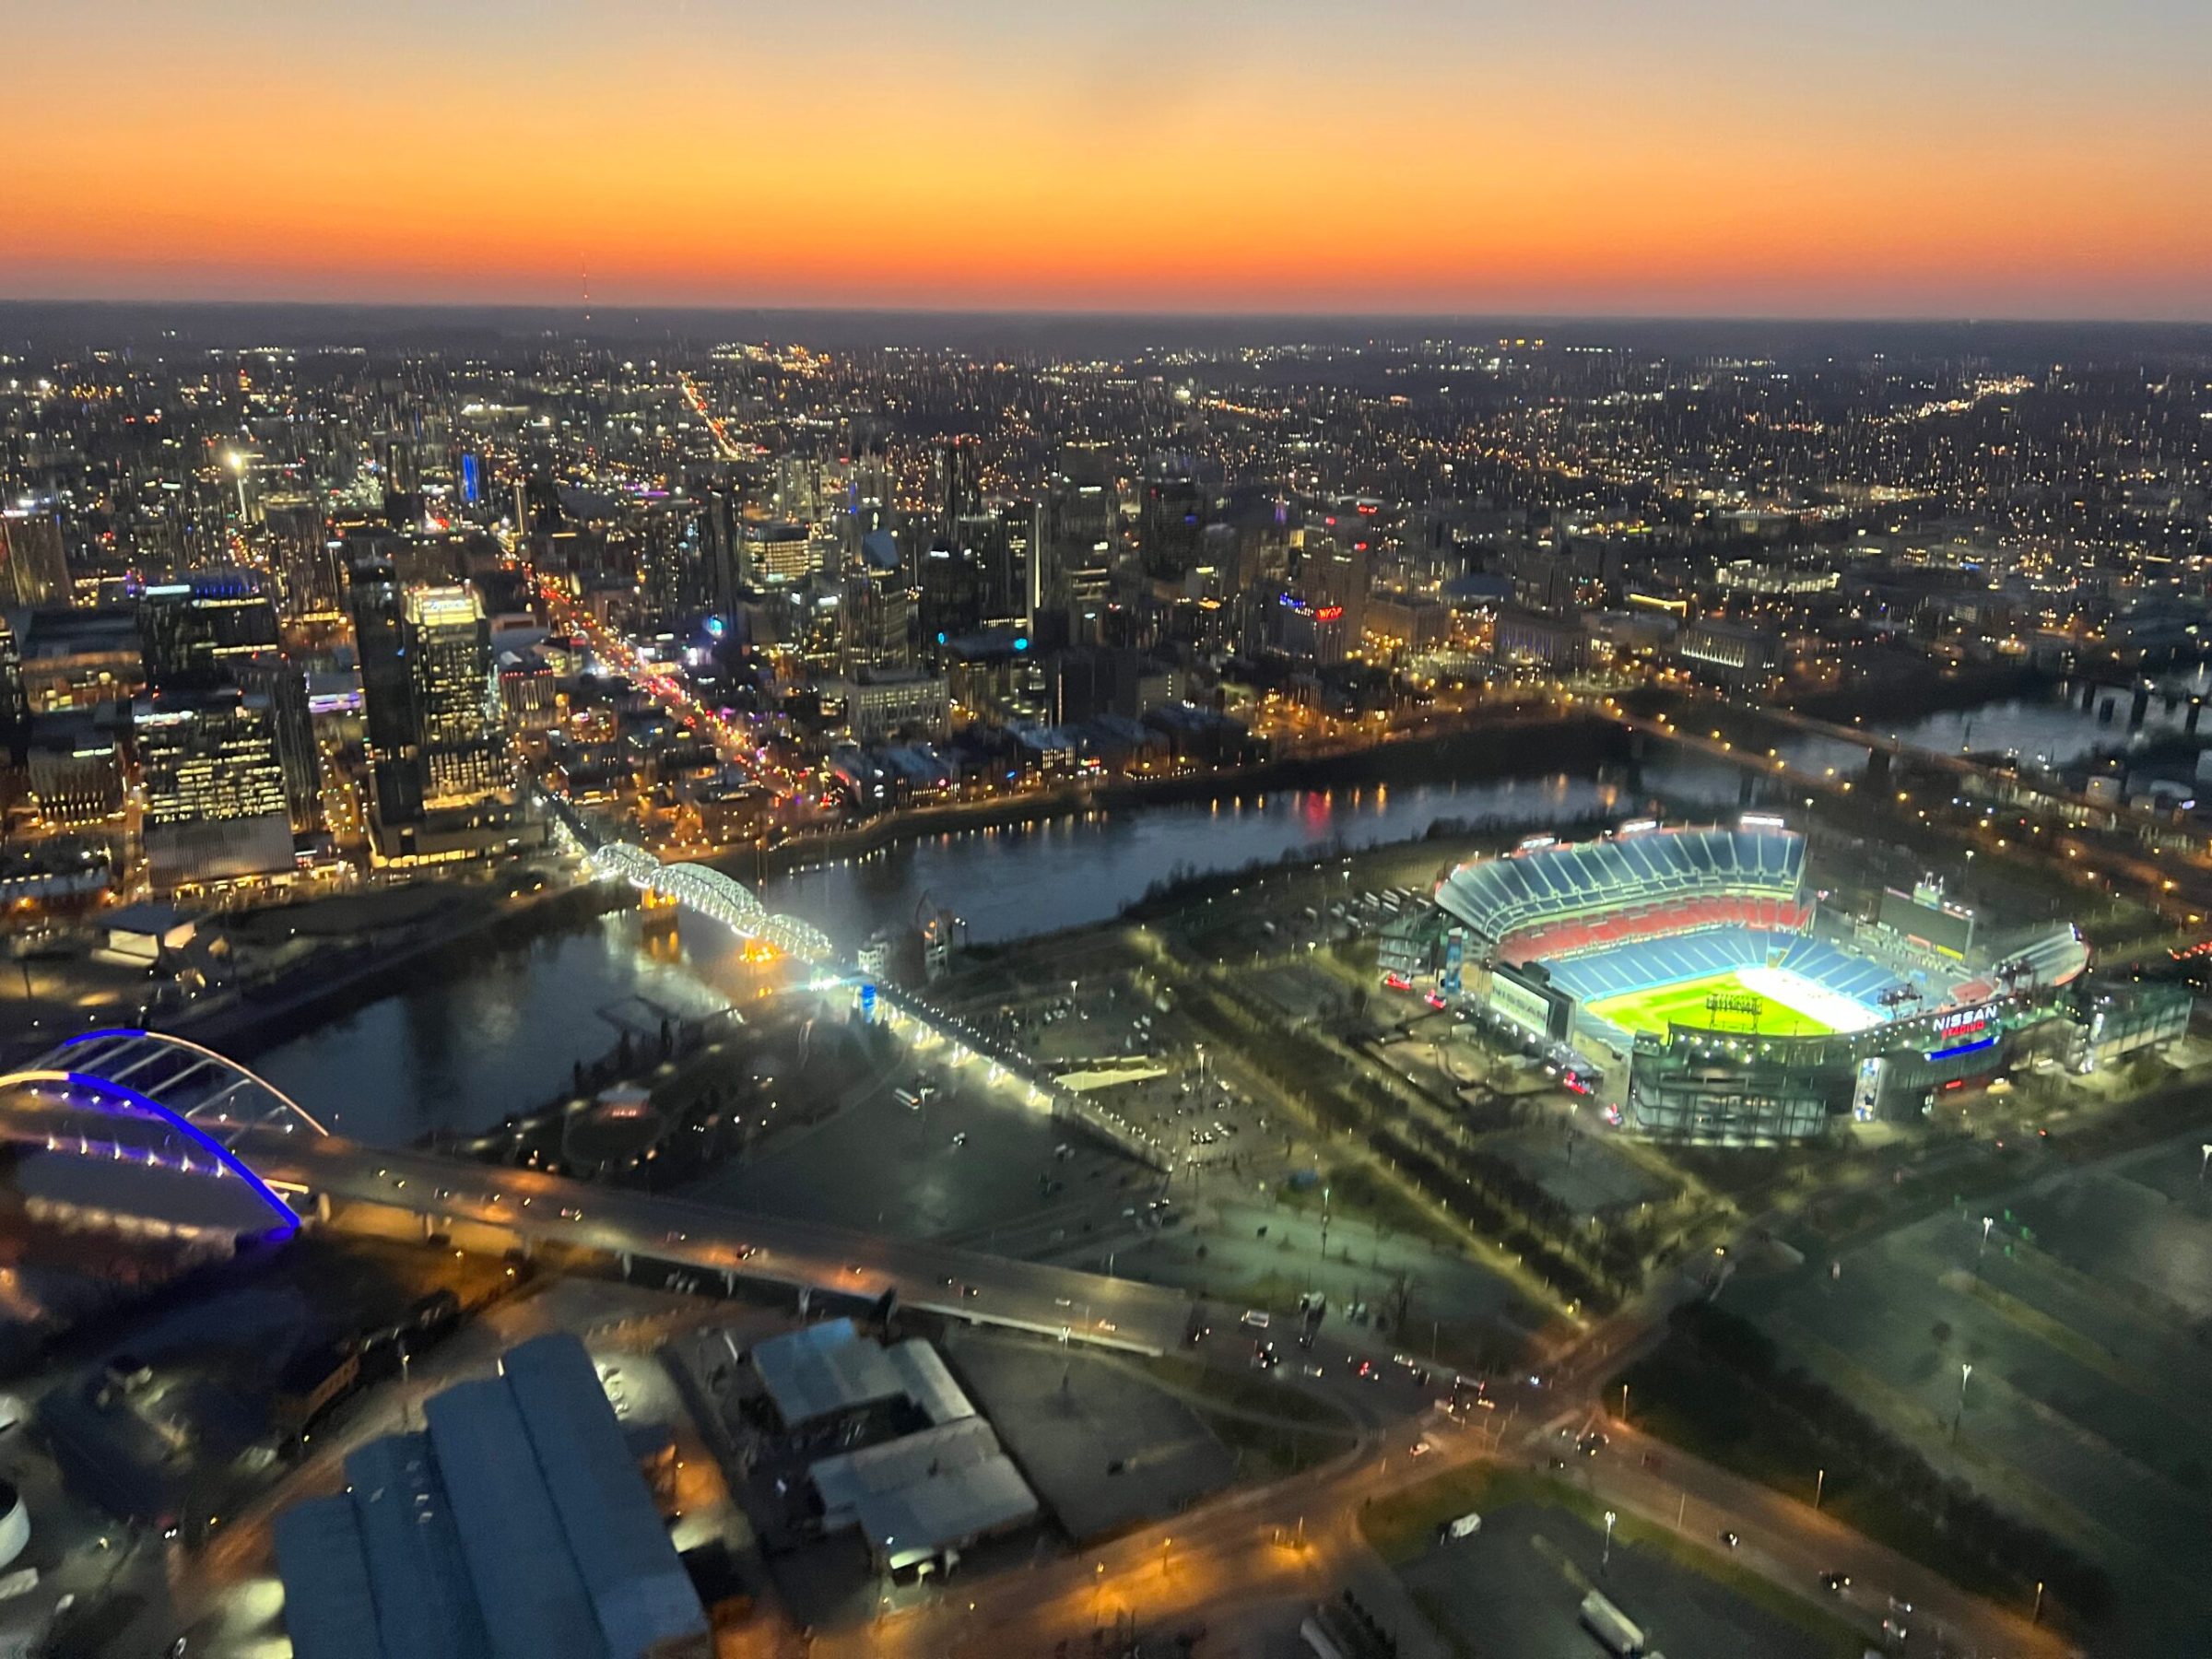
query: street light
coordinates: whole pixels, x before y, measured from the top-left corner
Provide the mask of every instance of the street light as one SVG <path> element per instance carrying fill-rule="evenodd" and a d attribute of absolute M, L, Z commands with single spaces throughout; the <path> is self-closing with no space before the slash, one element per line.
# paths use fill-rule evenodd
<path fill-rule="evenodd" d="M 2212 1163 L 2212 1143 L 2203 1143 L 2200 1147 L 2200 1169 L 2198 1180 L 2201 1185 L 2205 1181 L 2206 1166 Z"/>
<path fill-rule="evenodd" d="M 1617 1516 L 1616 1511 L 1606 1510 L 1604 1515 L 1606 1529 L 1605 1546 L 1601 1559 L 1601 1570 L 1609 1564 L 1610 1543 Z"/>
<path fill-rule="evenodd" d="M 1967 1400 L 1967 1391 L 1973 1367 L 1972 1362 L 1961 1362 L 1961 1380 L 1957 1416 L 1955 1416 L 1951 1438 L 1954 1442 L 1962 1420 Z"/>
<path fill-rule="evenodd" d="M 226 462 L 235 475 L 240 513 L 241 522 L 248 517 L 248 507 L 245 485 L 246 456 L 233 449 L 226 453 Z"/>
<path fill-rule="evenodd" d="M 1825 1472 L 1824 1466 L 1818 1471 L 1816 1490 L 1815 1508 L 1817 1512 L 1820 1509 L 1824 1492 Z"/>

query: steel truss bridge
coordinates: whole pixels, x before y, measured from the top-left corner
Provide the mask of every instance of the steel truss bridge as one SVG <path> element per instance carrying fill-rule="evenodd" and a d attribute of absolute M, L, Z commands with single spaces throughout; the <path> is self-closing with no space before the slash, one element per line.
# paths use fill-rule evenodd
<path fill-rule="evenodd" d="M 784 954 L 812 964 L 831 964 L 837 957 L 835 946 L 820 929 L 796 917 L 769 912 L 755 893 L 737 880 L 707 865 L 692 863 L 664 864 L 649 852 L 628 842 L 609 841 L 588 854 L 588 867 L 598 879 L 623 879 L 638 889 L 682 905 L 727 926 L 741 936 L 760 941 Z"/>

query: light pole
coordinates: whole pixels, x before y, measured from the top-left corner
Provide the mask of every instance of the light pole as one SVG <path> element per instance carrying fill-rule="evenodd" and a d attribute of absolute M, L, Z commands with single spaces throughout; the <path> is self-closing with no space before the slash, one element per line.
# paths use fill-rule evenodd
<path fill-rule="evenodd" d="M 1604 1515 L 1606 1533 L 1604 1550 L 1601 1556 L 1601 1571 L 1609 1565 L 1610 1544 L 1617 1517 L 1616 1512 L 1607 1509 Z"/>
<path fill-rule="evenodd" d="M 1976 1273 L 1979 1275 L 1983 1259 L 1985 1254 L 1987 1245 L 1994 1224 L 1994 1217 L 1984 1216 L 1982 1219 L 1982 1233 L 1976 1259 Z"/>
<path fill-rule="evenodd" d="M 1961 1380 L 1957 1415 L 1955 1417 L 1951 1438 L 1954 1442 L 1962 1420 L 1967 1399 L 1967 1391 L 1973 1367 L 1972 1362 L 1961 1362 Z"/>
<path fill-rule="evenodd" d="M 1326 1254 L 1327 1236 L 1330 1220 L 1330 1188 L 1324 1184 L 1324 1214 L 1321 1220 L 1320 1236 L 1320 1255 L 1325 1262 Z"/>
<path fill-rule="evenodd" d="M 1814 1506 L 1817 1512 L 1820 1509 L 1824 1492 L 1825 1472 L 1824 1466 L 1817 1472 L 1816 1498 Z"/>
<path fill-rule="evenodd" d="M 2203 1143 L 2200 1147 L 2200 1169 L 2198 1180 L 2200 1184 L 2205 1182 L 2207 1165 L 2212 1165 L 2212 1143 Z"/>

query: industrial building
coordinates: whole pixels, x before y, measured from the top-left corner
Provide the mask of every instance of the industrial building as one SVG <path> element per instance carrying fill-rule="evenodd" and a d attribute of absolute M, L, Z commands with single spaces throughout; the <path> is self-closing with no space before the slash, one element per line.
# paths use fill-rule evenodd
<path fill-rule="evenodd" d="M 820 1528 L 826 1535 L 858 1529 L 878 1570 L 897 1573 L 931 1561 L 949 1561 L 978 1543 L 1031 1524 L 1040 1512 L 1036 1495 L 930 1343 L 912 1339 L 886 1347 L 861 1335 L 848 1318 L 812 1324 L 756 1345 L 752 1363 L 780 1419 L 794 1433 L 836 1429 L 839 1443 L 853 1448 L 812 1463 L 806 1476 L 821 1504 Z"/>
<path fill-rule="evenodd" d="M 286 1622 L 298 1659 L 698 1659 L 711 1652 L 710 1624 L 582 1343 L 569 1335 L 546 1335 L 504 1354 L 499 1376 L 453 1385 L 425 1403 L 426 1431 L 382 1438 L 347 1458 L 347 1491 L 295 1504 L 276 1521 L 276 1557 L 286 1593 Z"/>

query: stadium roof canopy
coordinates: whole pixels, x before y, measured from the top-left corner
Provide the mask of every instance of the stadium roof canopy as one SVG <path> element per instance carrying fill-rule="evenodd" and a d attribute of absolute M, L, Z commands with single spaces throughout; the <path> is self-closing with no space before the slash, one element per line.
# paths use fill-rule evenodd
<path fill-rule="evenodd" d="M 1554 919 L 1676 897 L 1727 893 L 1785 899 L 1795 896 L 1805 877 L 1803 836 L 1782 829 L 1653 829 L 1586 842 L 1533 847 L 1502 857 L 1468 863 L 1454 869 L 1437 890 L 1437 902 L 1493 945 L 1520 929 Z"/>

